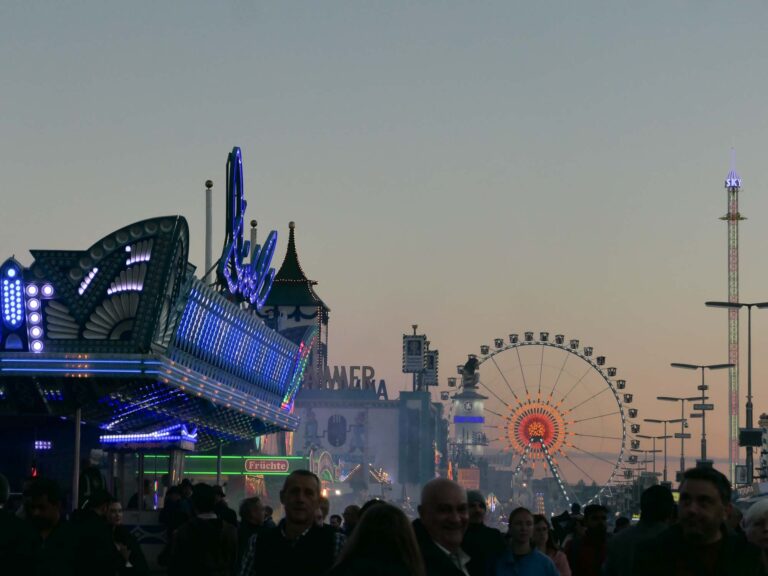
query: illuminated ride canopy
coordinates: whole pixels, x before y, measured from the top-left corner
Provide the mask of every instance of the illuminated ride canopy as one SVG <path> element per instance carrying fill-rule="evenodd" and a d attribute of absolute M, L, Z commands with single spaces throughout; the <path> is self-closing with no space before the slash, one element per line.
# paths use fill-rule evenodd
<path fill-rule="evenodd" d="M 309 328 L 298 346 L 264 325 L 252 311 L 227 298 L 193 276 L 194 267 L 188 263 L 189 232 L 186 220 L 179 215 L 143 220 L 113 232 L 84 251 L 32 250 L 34 261 L 28 269 L 12 258 L 0 266 L 0 414 L 33 414 L 70 415 L 81 406 L 83 420 L 103 428 L 105 434 L 155 440 L 160 432 L 178 426 L 197 431 L 183 440 L 196 443 L 199 450 L 211 447 L 215 442 L 250 438 L 273 431 L 295 429 L 299 420 L 290 413 L 317 331 Z"/>

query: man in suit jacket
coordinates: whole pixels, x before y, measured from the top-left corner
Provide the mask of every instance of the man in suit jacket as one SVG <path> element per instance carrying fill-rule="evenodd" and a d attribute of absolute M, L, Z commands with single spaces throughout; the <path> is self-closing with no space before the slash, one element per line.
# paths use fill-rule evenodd
<path fill-rule="evenodd" d="M 475 576 L 467 567 L 470 557 L 461 547 L 462 541 L 468 526 L 469 515 L 466 491 L 459 484 L 444 478 L 437 478 L 424 485 L 421 496 L 421 503 L 418 508 L 419 517 L 413 524 L 426 569 L 427 576 Z"/>

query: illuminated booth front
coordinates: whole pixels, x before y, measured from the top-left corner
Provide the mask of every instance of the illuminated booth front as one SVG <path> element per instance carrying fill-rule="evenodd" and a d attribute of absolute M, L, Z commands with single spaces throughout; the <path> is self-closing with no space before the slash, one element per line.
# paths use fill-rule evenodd
<path fill-rule="evenodd" d="M 229 441 L 245 440 L 276 431 L 294 431 L 299 421 L 291 412 L 317 332 L 310 327 L 296 344 L 265 325 L 253 312 L 268 294 L 275 271 L 269 268 L 276 236 L 271 234 L 265 247 L 251 247 L 242 237 L 245 202 L 242 196 L 242 161 L 237 147 L 230 155 L 228 165 L 228 213 L 227 242 L 219 264 L 219 284 L 209 285 L 194 276 L 194 268 L 188 261 L 189 229 L 183 216 L 152 217 L 117 230 L 82 251 L 32 249 L 33 263 L 27 268 L 11 257 L 0 268 L 0 416 L 55 416 L 79 419 L 100 429 L 102 447 L 114 453 L 168 451 L 172 460 L 164 464 L 173 482 L 178 481 L 184 464 L 184 452 L 209 450 Z"/>

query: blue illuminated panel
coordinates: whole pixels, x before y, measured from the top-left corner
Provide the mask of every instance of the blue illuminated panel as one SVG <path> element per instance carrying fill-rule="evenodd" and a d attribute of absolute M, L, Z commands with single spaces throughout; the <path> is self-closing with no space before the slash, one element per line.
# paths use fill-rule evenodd
<path fill-rule="evenodd" d="M 191 355 L 257 386 L 262 390 L 283 397 L 290 388 L 296 367 L 298 347 L 294 344 L 266 326 L 255 316 L 242 310 L 195 279 L 177 330 L 174 344 L 177 349 Z"/>
<path fill-rule="evenodd" d="M 0 289 L 0 293 L 2 298 L 2 307 L 3 323 L 9 328 L 13 330 L 19 328 L 22 324 L 24 316 L 24 302 L 22 281 L 20 268 L 11 264 L 5 268 L 2 274 L 2 284 Z"/>
<path fill-rule="evenodd" d="M 455 416 L 453 421 L 456 423 L 484 423 L 485 419 L 481 416 Z"/>
<path fill-rule="evenodd" d="M 112 434 L 100 436 L 100 442 L 105 444 L 140 443 L 171 442 L 185 442 L 196 443 L 197 439 L 197 431 L 195 427 L 188 428 L 186 424 L 177 424 L 156 431 L 145 433 Z"/>

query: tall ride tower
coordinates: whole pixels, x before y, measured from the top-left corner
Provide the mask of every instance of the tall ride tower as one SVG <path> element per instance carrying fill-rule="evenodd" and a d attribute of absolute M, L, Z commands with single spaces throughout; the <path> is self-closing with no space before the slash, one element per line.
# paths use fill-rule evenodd
<path fill-rule="evenodd" d="M 729 456 L 729 479 L 734 482 L 735 467 L 739 452 L 738 439 L 739 413 L 739 308 L 728 308 L 728 361 L 734 365 L 729 370 L 729 420 L 728 424 Z M 732 149 L 731 168 L 725 180 L 725 187 L 727 191 L 727 214 L 719 219 L 727 221 L 728 227 L 728 301 L 734 303 L 739 301 L 739 264 L 738 233 L 739 221 L 746 219 L 740 215 L 738 208 L 738 196 L 741 186 L 741 179 L 735 169 L 735 153 Z"/>

